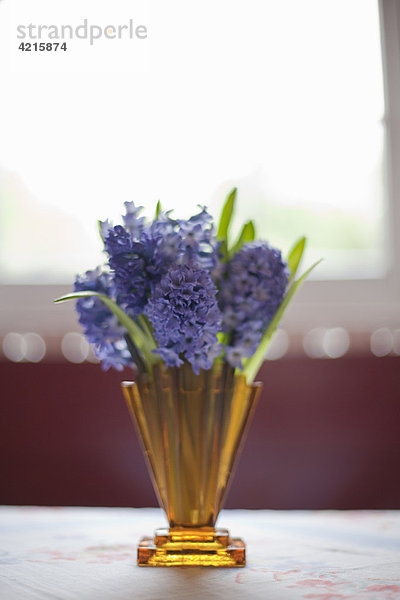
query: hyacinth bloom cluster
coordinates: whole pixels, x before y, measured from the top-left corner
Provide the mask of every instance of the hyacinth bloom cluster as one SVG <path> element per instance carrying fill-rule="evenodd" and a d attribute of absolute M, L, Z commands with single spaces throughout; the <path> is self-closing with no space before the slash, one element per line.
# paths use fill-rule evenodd
<path fill-rule="evenodd" d="M 80 298 L 75 305 L 79 316 L 79 321 L 89 342 L 94 344 L 96 355 L 102 362 L 104 369 L 113 367 L 120 371 L 126 366 L 133 366 L 133 361 L 124 338 L 125 332 L 115 315 L 104 304 L 97 296 Z M 74 292 L 91 290 L 111 297 L 113 293 L 113 281 L 111 275 L 102 271 L 99 267 L 76 278 L 74 286 Z"/>
<path fill-rule="evenodd" d="M 109 256 L 109 266 L 114 277 L 117 302 L 126 309 L 129 314 L 135 317 L 144 312 L 150 293 L 173 264 L 194 264 L 211 270 L 216 264 L 217 258 L 215 237 L 210 216 L 205 209 L 188 220 L 174 220 L 164 213 L 160 213 L 158 217 L 150 226 L 146 227 L 143 218 L 137 217 L 139 210 L 130 202 L 125 203 L 127 214 L 124 218 L 125 226 L 106 227 L 104 241 L 106 250 Z"/>
<path fill-rule="evenodd" d="M 220 329 L 221 317 L 215 297 L 217 290 L 210 274 L 218 261 L 217 246 L 212 220 L 205 208 L 188 220 L 175 220 L 167 213 L 160 212 L 157 218 L 147 226 L 144 218 L 139 216 L 141 209 L 132 202 L 125 202 L 124 225 L 113 226 L 108 221 L 101 223 L 101 231 L 108 259 L 107 270 L 96 269 L 76 278 L 74 291 L 94 291 L 109 297 L 134 320 L 142 314 L 149 318 L 154 337 L 160 345 L 154 350 L 164 361 L 167 366 L 180 365 L 183 357 L 191 363 L 194 370 L 211 367 L 213 359 L 220 351 L 216 335 Z M 110 309 L 105 306 L 100 298 L 92 296 L 79 299 L 77 305 L 79 320 L 89 341 L 94 344 L 94 349 L 104 368 L 114 367 L 120 370 L 125 366 L 137 364 L 138 353 L 132 354 L 132 343 L 127 344 L 126 332 Z M 166 297 L 170 298 L 170 312 L 167 329 L 164 313 Z M 175 330 L 171 326 L 179 321 Z"/>
<path fill-rule="evenodd" d="M 156 218 L 150 222 L 140 215 L 142 209 L 127 201 L 121 225 L 113 226 L 108 220 L 99 224 L 108 263 L 75 279 L 74 292 L 58 300 L 77 298 L 79 320 L 89 341 L 94 344 L 95 352 L 105 369 L 112 367 L 119 369 L 129 366 L 149 371 L 156 362 L 164 362 L 166 367 L 178 367 L 185 362 L 189 363 L 195 373 L 211 368 L 216 361 L 242 370 L 251 381 L 262 361 L 266 347 L 288 302 L 301 282 L 315 265 L 295 282 L 294 277 L 304 249 L 305 239 L 301 239 L 293 248 L 286 264 L 278 250 L 261 241 L 255 241 L 255 230 L 252 221 L 245 224 L 236 242 L 229 245 L 228 230 L 236 194 L 234 189 L 226 201 L 217 232 L 205 206 L 197 214 L 186 220 L 174 218 L 157 205 Z"/>
<path fill-rule="evenodd" d="M 219 301 L 223 317 L 223 329 L 227 341 L 225 349 L 227 360 L 232 366 L 238 367 L 242 366 L 242 359 L 252 356 L 260 343 L 263 334 L 283 299 L 288 283 L 289 274 L 286 264 L 282 259 L 280 251 L 263 242 L 254 242 L 247 244 L 224 265 L 220 282 L 220 288 Z"/>
<path fill-rule="evenodd" d="M 194 372 L 198 374 L 201 369 L 210 369 L 216 356 L 220 353 L 220 347 L 217 340 L 217 335 L 221 327 L 221 314 L 216 299 L 217 289 L 209 272 L 201 268 L 187 265 L 174 265 L 163 277 L 151 296 L 146 309 L 146 314 L 153 325 L 155 337 L 159 345 L 156 351 L 169 366 L 179 366 L 184 363 L 180 357 L 184 358 L 191 363 Z"/>

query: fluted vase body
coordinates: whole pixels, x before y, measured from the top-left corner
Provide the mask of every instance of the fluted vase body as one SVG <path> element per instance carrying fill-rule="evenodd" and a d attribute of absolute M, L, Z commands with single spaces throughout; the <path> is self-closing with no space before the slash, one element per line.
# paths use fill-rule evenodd
<path fill-rule="evenodd" d="M 207 552 L 201 552 L 199 556 L 204 562 L 183 561 L 183 554 L 173 552 L 179 549 L 170 546 L 181 541 L 195 544 L 221 544 L 225 549 L 234 541 L 221 530 L 215 530 L 215 524 L 225 498 L 235 464 L 261 388 L 259 383 L 247 385 L 244 375 L 234 375 L 232 368 L 222 367 L 194 374 L 188 363 L 179 368 L 165 369 L 159 366 L 155 367 L 151 374 L 141 374 L 135 382 L 123 382 L 123 391 L 133 419 L 136 424 L 158 500 L 167 517 L 170 529 L 157 532 L 154 540 L 146 539 L 154 552 L 143 552 L 152 559 L 157 559 L 157 545 L 167 544 L 159 554 L 158 558 L 178 557 L 176 561 L 161 560 L 161 564 L 213 564 L 213 560 L 207 562 Z M 196 554 L 194 546 L 186 554 L 193 558 Z M 234 564 L 223 564 L 214 566 L 239 566 Z M 218 552 L 214 555 L 222 556 L 223 552 Z"/>

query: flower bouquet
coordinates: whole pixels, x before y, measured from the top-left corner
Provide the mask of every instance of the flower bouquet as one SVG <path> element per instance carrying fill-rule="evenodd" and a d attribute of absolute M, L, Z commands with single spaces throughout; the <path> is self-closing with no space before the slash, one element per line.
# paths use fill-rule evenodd
<path fill-rule="evenodd" d="M 157 204 L 154 220 L 147 222 L 133 202 L 126 202 L 122 225 L 114 226 L 108 221 L 98 223 L 108 261 L 105 267 L 99 267 L 76 278 L 73 292 L 55 301 L 75 299 L 80 323 L 104 369 L 131 367 L 135 370 L 135 382 L 123 382 L 123 391 L 138 431 L 158 499 L 167 516 L 169 529 L 157 530 L 155 537 L 140 540 L 137 563 L 148 566 L 199 565 L 212 566 L 244 566 L 245 546 L 241 539 L 230 537 L 227 531 L 214 527 L 262 384 L 252 383 L 262 363 L 268 344 L 296 290 L 317 263 L 295 279 L 305 246 L 305 237 L 298 240 L 284 262 L 279 250 L 257 239 L 253 220 L 244 224 L 237 239 L 231 243 L 229 231 L 237 194 L 234 188 L 225 201 L 217 230 L 205 206 L 188 220 L 178 219 Z"/>

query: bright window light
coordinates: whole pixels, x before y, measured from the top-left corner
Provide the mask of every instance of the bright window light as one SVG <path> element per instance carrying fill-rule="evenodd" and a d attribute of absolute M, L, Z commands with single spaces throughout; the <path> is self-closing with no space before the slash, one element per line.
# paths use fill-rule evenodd
<path fill-rule="evenodd" d="M 189 216 L 200 203 L 218 217 L 224 197 L 233 185 L 239 187 L 237 223 L 254 218 L 260 236 L 286 251 L 298 235 L 307 234 L 310 244 L 308 262 L 323 255 L 325 261 L 315 272 L 318 278 L 373 278 L 386 274 L 385 193 L 383 181 L 384 109 L 378 8 L 376 0 L 292 0 L 212 1 L 160 0 L 153 2 L 148 26 L 153 58 L 144 72 L 129 73 L 129 64 L 136 57 L 126 52 L 126 72 L 82 73 L 15 73 L 3 62 L 0 107 L 0 275 L 2 283 L 70 283 L 75 274 L 103 262 L 95 220 L 110 217 L 118 222 L 124 200 L 135 200 L 151 218 L 159 197 L 164 208 L 174 209 L 177 215 Z M 11 0 L 0 2 L 0 37 L 8 23 L 1 15 Z M 59 8 L 62 21 L 68 2 L 53 2 L 53 20 Z"/>

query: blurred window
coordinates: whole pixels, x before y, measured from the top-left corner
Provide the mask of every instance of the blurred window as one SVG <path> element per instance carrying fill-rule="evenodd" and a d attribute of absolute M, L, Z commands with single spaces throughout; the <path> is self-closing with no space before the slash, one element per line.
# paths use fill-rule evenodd
<path fill-rule="evenodd" d="M 259 235 L 286 251 L 297 236 L 307 234 L 310 243 L 309 260 L 322 256 L 326 259 L 314 275 L 318 278 L 372 278 L 382 276 L 388 266 L 386 241 L 384 163 L 384 105 L 378 7 L 376 0 L 259 0 L 248 2 L 174 2 L 156 3 L 149 28 L 153 46 L 152 66 L 142 74 L 83 73 L 17 75 L 4 71 L 0 118 L 0 175 L 1 197 L 0 242 L 0 275 L 2 283 L 54 284 L 71 282 L 75 274 L 102 262 L 96 220 L 119 216 L 124 200 L 135 200 L 152 217 L 157 199 L 180 216 L 192 213 L 198 203 L 207 205 L 217 217 L 226 192 L 235 184 L 240 190 L 236 224 L 254 217 Z M 126 54 L 127 70 L 134 57 Z M 10 0 L 3 0 L 0 13 Z"/>
<path fill-rule="evenodd" d="M 104 262 L 96 221 L 110 218 L 117 224 L 125 201 L 134 200 L 152 218 L 157 200 L 180 217 L 190 216 L 198 204 L 207 205 L 217 219 L 225 196 L 234 185 L 239 188 L 235 231 L 243 221 L 254 218 L 258 236 L 287 252 L 296 237 L 307 235 L 309 242 L 306 264 L 322 256 L 324 260 L 300 292 L 284 321 L 288 331 L 303 332 L 315 327 L 369 330 L 399 327 L 400 285 L 398 270 L 400 259 L 400 154 L 400 5 L 397 0 L 285 0 L 217 1 L 153 0 L 148 20 L 151 61 L 140 71 L 133 46 L 116 65 L 107 54 L 97 70 L 83 73 L 77 51 L 68 54 L 70 68 L 62 72 L 16 71 L 7 56 L 12 28 L 8 20 L 12 0 L 0 0 L 0 72 L 2 87 L 0 102 L 0 333 L 32 331 L 32 313 L 36 332 L 46 337 L 78 328 L 72 306 L 51 306 L 51 299 L 71 288 L 74 275 Z M 33 16 L 38 5 L 50 5 L 49 19 L 63 23 L 67 11 L 74 9 L 81 22 L 84 8 L 91 17 L 95 9 L 105 13 L 107 4 L 86 0 L 77 3 L 19 0 L 17 6 Z M 134 12 L 132 0 L 117 0 L 112 7 L 121 18 Z"/>

